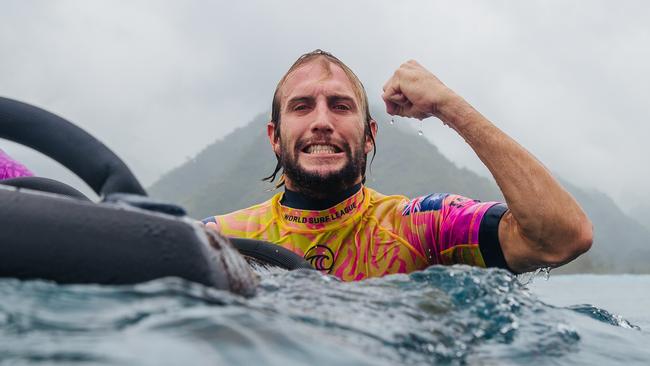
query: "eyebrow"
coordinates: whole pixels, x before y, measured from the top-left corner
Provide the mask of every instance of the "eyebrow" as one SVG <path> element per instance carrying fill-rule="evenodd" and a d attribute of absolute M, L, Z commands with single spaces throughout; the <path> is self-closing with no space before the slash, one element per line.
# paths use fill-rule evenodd
<path fill-rule="evenodd" d="M 340 94 L 335 94 L 327 97 L 328 104 L 331 104 L 335 102 L 343 101 L 350 102 L 356 109 L 357 105 L 356 100 L 352 97 L 348 95 Z M 310 104 L 314 102 L 314 98 L 310 96 L 297 96 L 299 97 L 294 97 L 289 100 L 286 105 L 287 108 L 300 103 L 306 103 Z"/>
<path fill-rule="evenodd" d="M 328 103 L 330 103 L 338 101 L 346 101 L 351 102 L 356 106 L 357 103 L 353 97 L 346 95 L 339 94 L 335 94 L 327 97 Z"/>
<path fill-rule="evenodd" d="M 293 105 L 300 103 L 313 103 L 314 98 L 312 97 L 308 97 L 305 96 L 301 97 L 296 97 L 292 98 L 288 101 L 286 105 L 287 107 Z"/>

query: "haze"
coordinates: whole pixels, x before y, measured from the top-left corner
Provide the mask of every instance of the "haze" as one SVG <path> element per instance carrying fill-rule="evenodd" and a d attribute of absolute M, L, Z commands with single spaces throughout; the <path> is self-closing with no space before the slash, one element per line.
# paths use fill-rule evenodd
<path fill-rule="evenodd" d="M 551 171 L 578 185 L 608 193 L 625 211 L 650 204 L 650 170 L 648 166 L 650 101 L 650 3 L 639 1 L 495 1 L 485 2 L 401 1 L 351 1 L 347 2 L 261 1 L 233 2 L 180 1 L 15 1 L 3 1 L 0 13 L 0 95 L 37 105 L 75 122 L 102 140 L 125 160 L 145 185 L 153 183 L 159 176 L 197 154 L 203 147 L 251 120 L 255 115 L 269 110 L 272 93 L 278 80 L 299 54 L 319 48 L 330 51 L 347 63 L 365 84 L 372 104 L 380 104 L 381 86 L 403 61 L 416 59 L 541 160 Z M 457 164 L 487 175 L 486 170 L 462 139 L 435 119 L 424 120 L 424 134 Z M 32 151 L 2 140 L 0 146 L 39 174 L 79 185 L 78 181 L 56 163 Z M 380 129 L 392 128 L 386 121 L 380 121 Z M 399 118 L 395 123 L 413 123 Z"/>

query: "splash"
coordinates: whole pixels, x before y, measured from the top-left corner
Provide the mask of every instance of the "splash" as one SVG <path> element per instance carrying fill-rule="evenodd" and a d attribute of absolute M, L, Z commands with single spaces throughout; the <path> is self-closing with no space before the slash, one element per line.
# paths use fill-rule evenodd
<path fill-rule="evenodd" d="M 620 315 L 611 313 L 606 310 L 598 308 L 592 305 L 588 304 L 582 304 L 578 305 L 569 306 L 568 309 L 572 310 L 578 313 L 586 315 L 593 319 L 612 325 L 624 328 L 630 329 L 641 330 L 640 327 L 631 323 L 625 319 Z"/>
<path fill-rule="evenodd" d="M 532 272 L 526 272 L 515 276 L 521 285 L 526 286 L 532 284 L 536 279 L 540 278 L 546 281 L 548 281 L 550 277 L 550 272 L 552 268 L 550 267 L 543 267 L 539 268 Z"/>

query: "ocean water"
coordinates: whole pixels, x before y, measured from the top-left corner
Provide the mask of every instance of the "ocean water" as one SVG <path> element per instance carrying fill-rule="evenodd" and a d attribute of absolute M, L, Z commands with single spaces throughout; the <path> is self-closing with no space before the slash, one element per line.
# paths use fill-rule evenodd
<path fill-rule="evenodd" d="M 550 280 L 536 279 L 529 285 L 501 270 L 486 270 L 462 266 L 434 267 L 408 275 L 396 275 L 354 283 L 345 283 L 313 271 L 263 271 L 261 284 L 255 297 L 245 298 L 173 278 L 162 279 L 133 286 L 58 285 L 42 281 L 0 280 L 0 365 L 70 364 L 109 365 L 252 365 L 394 365 L 607 365 L 611 364 L 650 365 L 650 317 L 647 312 L 650 298 L 650 276 L 550 276 Z"/>
<path fill-rule="evenodd" d="M 612 313 L 617 314 L 646 331 L 650 331 L 650 275 L 567 275 L 555 276 L 551 275 L 548 280 L 536 279 L 528 286 L 540 299 L 548 304 L 564 307 L 579 304 L 590 304 L 599 308 L 606 309 Z"/>

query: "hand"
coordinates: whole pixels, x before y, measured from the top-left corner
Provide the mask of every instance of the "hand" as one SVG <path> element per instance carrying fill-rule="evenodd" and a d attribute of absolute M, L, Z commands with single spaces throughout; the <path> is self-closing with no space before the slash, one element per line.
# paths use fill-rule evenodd
<path fill-rule="evenodd" d="M 225 238 L 220 232 L 218 226 L 213 222 L 204 223 L 198 220 L 199 225 L 203 228 L 204 232 L 206 235 L 211 246 L 215 248 L 220 249 Z"/>
<path fill-rule="evenodd" d="M 214 231 L 218 233 L 220 233 L 218 226 L 213 222 L 208 222 L 205 226 L 206 228 Z"/>
<path fill-rule="evenodd" d="M 438 116 L 438 112 L 442 103 L 446 101 L 455 94 L 436 77 L 414 60 L 410 60 L 403 64 L 396 70 L 394 74 L 385 84 L 383 88 L 384 92 L 382 97 L 386 105 L 387 114 L 420 119 L 420 120 L 431 116 Z"/>
<path fill-rule="evenodd" d="M 202 228 L 213 231 L 220 234 L 220 231 L 218 225 L 213 222 L 203 223 L 202 221 L 198 221 L 198 222 Z"/>

